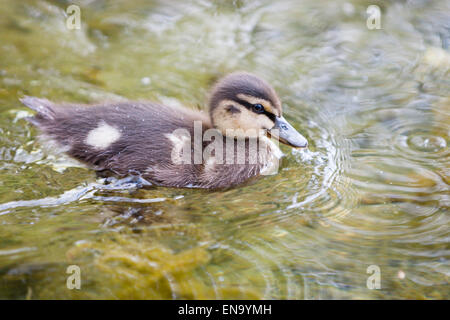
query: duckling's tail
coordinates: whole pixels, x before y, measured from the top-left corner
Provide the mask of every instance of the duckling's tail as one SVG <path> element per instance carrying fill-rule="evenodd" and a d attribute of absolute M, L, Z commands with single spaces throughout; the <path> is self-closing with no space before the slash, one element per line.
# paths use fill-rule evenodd
<path fill-rule="evenodd" d="M 37 112 L 37 114 L 33 117 L 27 117 L 26 119 L 34 125 L 38 126 L 42 124 L 42 121 L 49 121 L 55 120 L 55 115 L 54 104 L 50 101 L 46 99 L 28 96 L 21 98 L 20 100 L 24 105 Z"/>

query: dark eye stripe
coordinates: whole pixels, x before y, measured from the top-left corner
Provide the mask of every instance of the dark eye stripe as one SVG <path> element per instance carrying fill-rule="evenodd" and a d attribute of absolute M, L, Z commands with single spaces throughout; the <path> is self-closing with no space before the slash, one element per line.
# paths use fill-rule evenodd
<path fill-rule="evenodd" d="M 251 111 L 257 114 L 263 114 L 267 116 L 271 121 L 275 122 L 276 116 L 272 113 L 269 112 L 264 109 L 264 111 L 260 113 L 255 112 L 253 109 L 253 104 L 250 103 L 244 100 L 240 99 L 236 97 L 235 100 L 238 103 L 244 106 Z"/>

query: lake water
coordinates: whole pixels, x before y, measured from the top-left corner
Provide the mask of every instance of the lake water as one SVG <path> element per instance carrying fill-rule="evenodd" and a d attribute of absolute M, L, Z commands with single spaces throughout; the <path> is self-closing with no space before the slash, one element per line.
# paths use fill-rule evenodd
<path fill-rule="evenodd" d="M 450 163 L 449 158 L 450 104 L 450 1 L 287 1 L 175 1 L 77 0 L 81 13 L 81 30 L 67 29 L 65 11 L 71 1 L 0 1 L 0 299 L 109 299 L 126 298 L 149 299 L 413 299 L 449 299 L 450 251 L 449 204 Z M 25 94 L 57 101 L 86 102 L 125 99 L 143 99 L 204 110 L 208 90 L 217 78 L 238 69 L 258 73 L 274 86 L 282 99 L 285 117 L 310 141 L 307 151 L 281 147 L 285 155 L 279 173 L 227 191 L 161 188 L 138 188 L 132 180 L 103 179 L 62 156 L 47 155 L 37 140 L 37 131 L 22 118 L 33 114 L 17 101 Z M 68 266 L 77 265 L 81 271 L 81 290 L 66 288 Z M 381 29 L 368 29 L 366 9 L 372 4 L 380 7 Z M 366 283 L 371 276 L 379 276 L 381 289 L 370 289 Z"/>

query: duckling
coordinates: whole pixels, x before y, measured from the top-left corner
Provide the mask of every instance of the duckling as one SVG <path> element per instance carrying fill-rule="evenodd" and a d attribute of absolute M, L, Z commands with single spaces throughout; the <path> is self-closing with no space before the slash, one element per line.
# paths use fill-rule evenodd
<path fill-rule="evenodd" d="M 209 114 L 181 107 L 166 106 L 151 102 L 116 102 L 85 105 L 65 103 L 57 104 L 46 99 L 26 96 L 20 100 L 23 104 L 37 112 L 35 116 L 26 119 L 39 129 L 41 139 L 58 147 L 61 151 L 99 171 L 108 170 L 120 176 L 130 175 L 138 175 L 155 185 L 173 187 L 193 187 L 211 189 L 229 188 L 243 183 L 253 177 L 275 172 L 282 154 L 276 142 L 280 141 L 292 147 L 306 148 L 308 141 L 290 125 L 282 115 L 282 105 L 274 89 L 265 81 L 250 73 L 236 72 L 224 77 L 216 83 L 212 90 L 209 101 Z"/>

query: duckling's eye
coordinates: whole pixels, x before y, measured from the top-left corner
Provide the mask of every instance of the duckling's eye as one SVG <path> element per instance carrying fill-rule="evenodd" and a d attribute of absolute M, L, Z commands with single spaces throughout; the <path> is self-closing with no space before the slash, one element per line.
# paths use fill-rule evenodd
<path fill-rule="evenodd" d="M 232 105 L 230 105 L 226 107 L 226 110 L 231 113 L 233 114 L 240 113 L 240 110 Z"/>
<path fill-rule="evenodd" d="M 263 113 L 264 111 L 264 107 L 260 104 L 254 104 L 253 106 L 253 110 L 258 113 Z"/>

